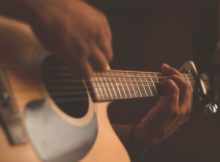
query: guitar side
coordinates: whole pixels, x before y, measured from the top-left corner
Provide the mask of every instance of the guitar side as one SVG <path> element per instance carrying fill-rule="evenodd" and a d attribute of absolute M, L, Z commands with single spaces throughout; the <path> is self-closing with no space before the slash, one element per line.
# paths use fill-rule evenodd
<path fill-rule="evenodd" d="M 45 89 L 42 85 L 41 78 L 36 76 L 33 72 L 37 66 L 35 67 L 30 60 L 34 59 L 33 58 L 32 53 L 34 53 L 35 49 L 39 47 L 39 43 L 36 39 L 27 25 L 13 21 L 4 18 L 0 18 L 0 32 L 1 36 L 0 41 L 0 51 L 5 55 L 1 55 L 1 64 L 5 65 L 6 69 L 4 67 L 4 74 L 6 75 L 11 87 L 9 88 L 14 92 L 13 97 L 15 99 L 17 107 L 21 116 L 22 116 L 23 124 L 25 123 L 25 108 L 27 104 L 31 101 L 48 98 L 48 96 L 45 92 Z M 93 103 L 92 107 L 98 124 L 98 130 L 95 142 L 89 152 L 82 158 L 81 162 L 94 162 L 92 161 L 100 162 L 104 161 L 109 162 L 130 162 L 129 157 L 125 149 L 119 140 L 114 132 L 110 123 L 108 119 L 107 111 L 107 107 L 108 103 Z M 0 152 L 0 161 L 9 162 L 20 161 L 24 162 L 28 161 L 37 162 L 41 162 L 40 158 L 41 159 L 33 148 L 29 140 L 24 144 L 16 145 L 12 146 L 8 144 L 7 140 L 1 126 L 0 133 L 0 141 L 1 145 Z M 92 117 L 90 116 L 81 123 L 82 125 L 90 121 Z M 68 121 L 69 119 L 63 115 L 62 119 Z M 16 52 L 19 57 L 14 56 Z M 26 134 L 28 135 L 28 130 L 26 130 Z M 7 66 L 12 65 L 14 66 Z"/>

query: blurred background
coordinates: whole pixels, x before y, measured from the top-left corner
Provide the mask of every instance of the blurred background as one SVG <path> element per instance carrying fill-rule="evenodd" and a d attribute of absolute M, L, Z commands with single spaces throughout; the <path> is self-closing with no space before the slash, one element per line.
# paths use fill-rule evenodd
<path fill-rule="evenodd" d="M 213 55 L 216 54 L 216 43 L 218 39 L 218 27 L 217 18 L 218 0 L 132 0 L 86 0 L 91 4 L 105 13 L 108 18 L 112 30 L 113 38 L 114 59 L 111 64 L 112 69 L 138 70 L 153 71 L 159 71 L 162 63 L 167 63 L 177 68 L 181 66 L 186 60 L 195 60 L 200 72 L 204 72 L 212 65 Z M 197 113 L 191 117 L 188 123 L 187 123 L 172 136 L 151 150 L 145 162 L 159 162 L 163 161 L 170 162 L 220 162 L 220 118 L 219 114 L 215 115 L 206 115 L 201 113 Z M 133 123 L 138 122 L 155 102 L 156 99 L 151 98 L 147 99 L 115 102 L 110 105 L 109 115 L 113 123 Z"/>

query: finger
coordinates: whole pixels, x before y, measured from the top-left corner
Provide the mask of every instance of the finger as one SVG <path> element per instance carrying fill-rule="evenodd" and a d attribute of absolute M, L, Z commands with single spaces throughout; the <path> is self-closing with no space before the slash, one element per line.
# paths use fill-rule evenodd
<path fill-rule="evenodd" d="M 188 81 L 184 79 L 177 75 L 173 75 L 169 77 L 176 83 L 176 84 L 179 88 L 180 92 L 179 97 L 178 112 L 178 116 L 179 116 L 177 120 L 177 124 L 184 123 L 189 117 L 189 115 L 191 111 L 192 95 L 192 90 L 191 86 L 188 82 Z"/>
<path fill-rule="evenodd" d="M 97 44 L 99 47 L 104 53 L 107 58 L 108 61 L 111 61 L 113 57 L 112 42 L 112 36 L 110 26 L 106 17 L 106 16 L 101 13 L 100 12 L 101 20 L 103 22 L 99 23 L 103 25 L 100 25 L 100 28 L 96 37 L 97 43 Z"/>
<path fill-rule="evenodd" d="M 96 71 L 102 71 L 108 69 L 108 66 L 109 68 L 108 62 L 105 56 L 104 57 L 104 53 L 95 45 L 93 45 L 92 48 L 92 54 L 90 54 L 88 59 L 91 65 L 95 72 Z"/>
<path fill-rule="evenodd" d="M 176 111 L 177 107 L 178 107 L 179 99 L 179 89 L 175 82 L 172 79 L 167 78 L 163 79 L 160 83 L 160 85 L 167 93 L 166 97 L 165 95 L 164 97 L 167 102 L 169 102 L 170 106 L 171 104 L 172 110 L 172 111 Z"/>
<path fill-rule="evenodd" d="M 105 23 L 105 28 L 104 28 L 108 39 L 111 43 L 112 41 L 112 35 L 111 30 L 107 17 L 104 15 L 103 14 L 103 19 Z"/>
<path fill-rule="evenodd" d="M 97 38 L 97 45 L 102 51 L 107 60 L 110 61 L 113 59 L 113 54 L 112 43 L 108 40 L 109 39 L 105 37 L 107 36 L 99 36 L 99 38 Z"/>
<path fill-rule="evenodd" d="M 182 76 L 182 74 L 176 69 L 167 64 L 163 64 L 161 67 L 162 74 L 163 73 L 167 75 L 171 75 L 174 74 Z"/>
<path fill-rule="evenodd" d="M 172 75 L 168 78 L 170 78 L 175 81 L 175 82 L 178 86 L 180 90 L 180 95 L 179 104 L 181 108 L 184 104 L 185 106 L 185 103 L 189 103 L 191 102 L 192 94 L 192 87 L 188 81 L 184 78 L 180 77 L 182 76 L 176 75 Z"/>
<path fill-rule="evenodd" d="M 93 72 L 93 69 L 88 61 L 88 51 L 91 51 L 91 49 L 89 49 L 83 41 L 73 41 L 69 41 L 68 42 L 67 37 L 64 45 L 63 43 L 62 54 L 63 52 L 62 56 L 60 53 L 56 55 L 59 57 L 60 61 L 61 60 L 67 65 L 74 74 L 76 76 L 82 78 L 90 78 Z M 76 44 L 74 45 L 75 42 Z"/>

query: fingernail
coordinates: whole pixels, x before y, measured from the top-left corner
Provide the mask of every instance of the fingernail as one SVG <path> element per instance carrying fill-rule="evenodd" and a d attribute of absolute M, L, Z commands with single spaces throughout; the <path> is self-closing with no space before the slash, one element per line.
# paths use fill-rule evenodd
<path fill-rule="evenodd" d="M 172 67 L 166 63 L 165 63 L 161 66 L 168 68 Z"/>

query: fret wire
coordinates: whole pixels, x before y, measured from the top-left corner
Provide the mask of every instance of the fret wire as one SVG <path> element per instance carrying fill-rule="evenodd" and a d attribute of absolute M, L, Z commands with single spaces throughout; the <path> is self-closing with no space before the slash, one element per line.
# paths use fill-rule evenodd
<path fill-rule="evenodd" d="M 108 74 L 109 72 L 118 73 L 116 72 L 131 73 L 135 73 L 148 74 L 152 74 L 152 73 L 156 75 L 161 75 L 161 73 L 159 72 L 151 72 L 137 71 L 126 71 L 114 70 L 110 70 L 105 72 L 101 72 L 99 73 Z M 52 71 L 56 70 L 57 73 L 57 70 L 63 70 L 61 72 L 63 73 L 61 74 L 65 74 L 63 72 L 64 69 L 69 74 L 73 75 L 72 74 L 67 67 L 63 66 L 60 66 L 56 67 L 49 67 L 45 68 L 45 70 Z M 183 73 L 183 75 L 193 76 L 192 75 L 191 73 Z"/>
<path fill-rule="evenodd" d="M 100 82 L 102 93 L 103 91 L 103 98 L 105 101 L 108 97 L 108 93 L 105 86 L 103 82 Z M 100 72 L 99 76 L 101 77 L 97 77 L 97 80 L 100 81 L 100 78 L 104 78 L 100 75 L 102 75 Z"/>
<path fill-rule="evenodd" d="M 68 90 L 81 90 L 79 89 L 83 90 L 84 88 L 84 86 L 68 86 L 67 88 L 67 85 L 64 89 L 64 87 L 51 87 L 50 85 L 49 89 L 54 90 L 52 89 L 56 90 L 54 89 L 61 90 L 59 89 Z M 134 87 L 138 87 L 143 86 L 143 85 L 144 84 L 138 84 L 140 85 L 118 85 L 120 87 L 125 87 L 123 88 L 127 87 L 131 87 L 130 88 L 134 86 Z M 91 85 L 93 86 L 86 86 L 89 88 L 99 88 L 103 86 L 96 85 L 98 86 L 94 85 Z M 117 85 L 114 86 L 115 85 L 111 86 L 108 87 L 112 88 L 116 86 Z M 144 85 L 144 86 L 148 86 L 148 84 L 145 84 Z M 153 86 L 153 84 L 150 84 L 150 86 Z M 73 89 L 70 89 L 71 88 Z"/>
<path fill-rule="evenodd" d="M 68 84 L 79 83 L 83 81 L 81 80 L 49 80 L 51 81 L 47 81 L 47 83 L 55 83 L 59 84 L 58 83 Z M 108 77 L 104 77 L 100 78 L 101 77 L 95 77 L 98 78 L 98 82 L 110 82 L 114 79 Z M 145 82 L 152 83 L 156 81 L 137 81 L 137 80 L 135 81 L 135 80 L 132 82 L 137 83 L 135 82 L 139 83 Z M 123 81 L 128 82 L 124 79 L 128 79 L 126 77 L 125 78 L 121 78 L 121 80 L 125 80 L 120 82 L 125 82 Z M 93 80 L 89 80 L 91 81 L 95 82 Z M 141 79 L 144 79 L 143 76 Z M 140 79 L 141 78 L 138 78 L 136 79 Z M 108 79 L 108 80 L 105 79 L 109 78 Z"/>
<path fill-rule="evenodd" d="M 115 87 L 110 79 L 110 77 L 108 77 L 108 79 L 111 85 L 111 90 L 113 90 L 113 94 L 111 95 L 115 94 L 114 95 L 113 99 L 117 99 L 118 97 L 116 92 Z"/>
<path fill-rule="evenodd" d="M 95 96 L 96 98 L 101 100 L 102 99 L 102 95 L 103 95 L 102 91 L 99 85 L 99 83 L 95 77 L 94 76 L 94 80 L 97 82 L 90 82 L 95 85 L 97 86 L 94 86 L 94 89 L 96 93 L 95 92 Z"/>
<path fill-rule="evenodd" d="M 75 95 L 80 95 L 85 94 L 85 91 L 79 91 L 74 94 Z M 100 100 L 105 100 L 102 98 L 97 98 Z M 143 96 L 138 96 L 141 97 L 145 97 Z M 108 100 L 110 99 L 105 99 Z M 127 98 L 129 98 L 128 96 Z M 132 96 L 131 98 L 133 98 Z M 117 98 L 116 97 L 116 99 L 117 99 Z"/>
<path fill-rule="evenodd" d="M 137 98 L 138 97 L 142 96 L 139 94 L 141 94 L 137 81 L 135 77 L 134 79 L 136 86 L 135 93 L 137 94 Z M 133 73 L 132 76 L 134 75 Z M 136 91 L 136 89 L 137 89 L 137 90 Z"/>
<path fill-rule="evenodd" d="M 72 83 L 70 84 L 75 83 L 79 83 L 83 81 L 79 79 L 67 79 L 69 80 L 65 79 L 67 80 L 50 80 L 46 82 L 51 83 L 64 83 L 68 84 Z M 102 82 L 109 82 L 107 81 L 111 82 L 115 77 L 109 77 L 108 76 L 109 80 L 105 80 L 103 78 L 105 77 L 100 78 L 102 77 L 95 77 L 100 79 L 97 81 Z M 156 81 L 154 80 L 150 81 L 146 80 L 145 82 L 151 83 L 154 82 L 160 82 L 156 80 Z M 195 81 L 193 77 L 192 79 L 190 78 L 186 78 L 191 82 Z M 143 79 L 148 79 L 150 78 L 142 77 L 140 78 Z M 93 78 L 89 81 L 93 81 L 94 76 Z M 126 79 L 127 79 L 127 77 L 123 78 Z M 134 80 L 134 78 L 129 78 L 132 79 Z M 136 82 L 140 82 L 138 81 L 133 81 Z"/>
<path fill-rule="evenodd" d="M 115 83 L 119 93 L 119 98 L 123 98 L 122 97 L 119 87 L 119 84 L 116 79 L 116 77 L 113 77 L 113 79 Z M 112 72 L 112 74 L 113 74 L 113 73 Z"/>
<path fill-rule="evenodd" d="M 149 75 L 151 74 L 145 74 L 144 77 L 145 75 L 145 79 L 147 84 L 148 90 L 150 94 L 149 96 L 152 96 L 151 86 L 150 85 L 152 84 L 150 80 L 149 82 Z"/>
<path fill-rule="evenodd" d="M 148 94 L 146 90 L 145 86 L 140 76 L 142 74 L 138 74 L 139 78 L 139 79 L 141 82 L 146 96 L 148 96 Z"/>
<path fill-rule="evenodd" d="M 123 84 L 122 84 L 120 79 L 121 77 L 120 78 L 120 73 L 118 73 L 116 74 L 119 82 L 119 84 L 121 84 L 120 88 L 121 86 L 122 88 L 122 93 L 123 91 L 122 95 L 124 92 L 124 97 L 126 97 L 126 95 Z M 122 96 L 123 98 L 123 95 Z"/>
<path fill-rule="evenodd" d="M 151 90 L 151 88 L 155 88 L 156 95 L 157 93 L 155 84 L 159 83 L 159 82 L 158 78 L 162 78 L 165 77 L 160 74 L 162 73 L 156 72 L 146 72 L 132 71 L 128 71 L 110 70 L 110 71 L 98 73 L 94 75 L 91 81 L 92 88 L 93 88 L 97 98 L 100 100 L 114 99 L 114 93 L 115 95 L 115 99 L 129 98 L 129 95 L 131 98 L 138 97 L 143 97 L 144 92 L 148 95 L 147 88 L 149 88 L 149 93 L 150 91 L 152 95 L 155 93 L 152 93 L 154 89 Z M 56 72 L 55 69 L 59 69 L 59 73 L 54 75 L 55 74 L 49 74 L 50 76 L 55 78 L 58 76 L 62 76 L 67 77 L 65 81 L 56 80 L 57 83 L 67 83 L 67 84 L 80 81 L 81 83 L 81 80 L 76 80 L 74 79 L 74 75 L 70 72 L 68 72 L 68 68 L 63 66 L 61 67 L 57 67 L 49 68 L 48 71 Z M 191 74 L 187 74 L 185 73 L 183 74 L 192 85 L 195 84 L 194 78 Z M 75 87 L 73 88 L 78 88 L 79 86 Z M 119 94 L 119 97 L 116 96 Z M 133 91 L 134 93 L 131 92 Z M 117 92 L 118 89 L 118 93 Z"/>
<path fill-rule="evenodd" d="M 188 79 L 192 79 L 193 81 L 194 78 L 194 76 L 193 78 L 191 74 L 190 76 L 184 75 L 184 77 Z M 100 73 L 103 74 L 103 77 L 116 77 L 114 75 L 110 76 L 108 75 L 104 75 L 104 73 Z M 155 77 L 162 78 L 166 76 L 158 76 L 154 73 L 151 73 L 155 75 Z M 79 81 L 79 78 L 78 80 L 73 78 L 68 78 L 66 79 L 71 79 L 73 81 Z M 143 78 L 149 77 L 145 75 L 144 74 Z M 94 75 L 94 77 L 100 77 L 98 75 Z M 74 77 L 72 74 L 71 77 Z M 55 78 L 58 79 L 59 81 L 59 78 Z M 47 74 L 50 75 L 52 74 Z M 133 76 L 136 77 L 138 76 Z M 131 77 L 132 77 L 132 76 L 131 75 Z M 141 75 L 141 77 L 142 77 L 142 76 Z"/>
<path fill-rule="evenodd" d="M 110 71 L 109 74 L 109 80 L 111 84 L 112 88 L 113 88 L 115 93 L 116 99 L 119 98 L 120 98 L 119 92 L 117 87 L 116 84 L 116 83 L 113 76 L 112 71 Z M 112 78 L 113 78 L 113 79 L 112 80 Z"/>
<path fill-rule="evenodd" d="M 69 81 L 72 82 L 70 81 L 75 82 L 80 81 L 80 79 L 75 79 L 74 76 L 70 75 L 72 76 L 70 78 L 66 78 L 66 81 Z M 53 75 L 53 76 L 50 74 L 48 74 L 48 76 L 52 77 L 56 77 L 54 78 L 58 81 L 60 81 L 59 78 L 56 78 L 61 76 L 57 75 Z M 190 76 L 184 75 L 184 77 L 190 80 L 194 80 L 194 77 Z M 103 75 L 103 77 L 111 77 L 109 78 L 113 77 L 111 78 L 117 77 L 113 75 L 114 76 L 111 76 L 107 75 L 109 76 Z M 154 74 L 156 76 L 154 77 L 163 78 L 167 76 L 159 76 L 159 77 Z M 145 75 L 140 77 L 144 78 L 148 77 L 150 77 Z M 100 79 L 100 77 L 96 75 L 91 78 L 95 77 L 99 77 Z M 133 77 L 130 78 L 137 78 L 137 76 Z"/>
<path fill-rule="evenodd" d="M 132 96 L 132 94 L 129 87 L 128 88 L 128 84 L 126 80 L 125 81 L 125 77 L 128 77 L 126 75 L 128 74 L 125 73 L 123 74 L 122 75 L 124 79 L 124 81 L 126 85 L 128 92 L 131 98 Z"/>
<path fill-rule="evenodd" d="M 79 82 L 70 81 L 66 81 L 62 80 L 64 81 L 51 80 L 47 80 L 47 83 L 50 83 L 58 85 L 61 84 L 69 85 L 74 84 L 80 83 L 83 81 L 81 80 L 77 81 Z M 155 81 L 149 81 L 145 80 L 147 81 L 142 80 L 147 78 L 138 78 L 139 80 L 140 81 L 136 80 L 135 82 L 134 78 L 132 82 L 132 80 L 129 82 L 130 84 L 135 83 L 141 83 L 139 84 L 145 83 L 149 84 L 158 83 Z M 113 79 L 108 78 L 108 80 L 106 80 L 107 77 L 104 78 L 104 77 L 101 79 L 96 80 L 98 81 L 91 80 L 92 82 L 96 82 L 110 84 L 108 83 L 113 82 Z M 120 82 L 125 83 L 127 82 L 128 83 L 126 80 L 128 78 L 120 78 Z"/>
<path fill-rule="evenodd" d="M 112 93 L 113 91 L 116 96 L 117 99 L 117 94 L 114 88 L 114 84 L 115 84 L 118 90 L 120 98 L 129 98 L 128 94 L 132 97 L 141 97 L 143 96 L 143 92 L 148 95 L 146 87 L 153 88 L 155 88 L 156 95 L 157 93 L 155 84 L 159 83 L 158 77 L 163 77 L 159 74 L 161 73 L 134 73 L 136 74 L 122 72 L 118 73 L 112 73 L 111 71 L 112 76 L 109 76 L 109 72 L 107 76 L 103 73 L 99 73 L 103 75 L 97 75 L 92 79 L 95 81 L 91 81 L 96 95 L 100 100 L 104 100 L 114 98 Z M 189 82 L 193 85 L 195 83 L 193 78 L 191 74 L 184 74 L 184 78 L 185 76 Z M 132 89 L 128 87 L 131 86 L 134 93 L 134 96 L 132 96 L 131 90 Z M 153 91 L 150 88 L 151 95 L 154 95 Z M 81 80 L 75 80 L 75 79 L 71 81 L 80 81 L 81 83 Z M 146 78 L 146 81 L 143 81 L 143 78 Z M 112 83 L 112 79 L 113 77 L 113 81 L 116 83 Z M 125 80 L 128 78 L 129 82 Z M 145 76 L 143 76 L 139 74 L 143 74 Z M 127 91 L 128 89 L 128 93 L 126 93 Z M 147 79 L 149 78 L 150 80 Z M 125 83 L 124 85 L 122 84 Z M 124 97 L 123 95 L 124 92 Z"/>
<path fill-rule="evenodd" d="M 113 99 L 113 97 L 109 84 L 108 83 L 110 82 L 107 82 L 107 77 L 103 77 L 104 80 L 106 84 L 107 90 L 106 89 L 106 93 L 108 89 L 108 91 L 110 96 L 109 95 L 110 99 Z M 105 88 L 104 86 L 103 88 Z M 108 97 L 108 94 L 107 95 Z"/>
<path fill-rule="evenodd" d="M 153 77 L 155 77 L 155 74 L 151 74 L 150 78 L 152 82 L 152 85 L 154 86 L 151 86 L 153 94 L 153 95 L 157 95 L 157 91 L 154 80 L 153 81 Z"/>
<path fill-rule="evenodd" d="M 148 75 L 148 82 L 151 92 L 151 93 L 153 97 L 156 93 L 154 91 L 154 85 L 155 81 L 153 80 L 152 75 L 155 73 L 151 73 L 149 74 Z"/>
<path fill-rule="evenodd" d="M 147 78 L 148 76 L 147 80 L 148 88 L 149 86 L 150 95 L 153 96 L 153 94 L 148 80 L 150 78 L 149 75 L 151 74 L 148 74 Z"/>
<path fill-rule="evenodd" d="M 131 77 L 132 77 L 131 73 L 127 73 L 128 78 L 131 85 L 133 91 L 134 97 L 138 97 L 135 92 L 135 89 L 133 84 L 131 84 L 132 82 Z M 132 96 L 133 96 L 133 95 L 132 94 Z"/>

